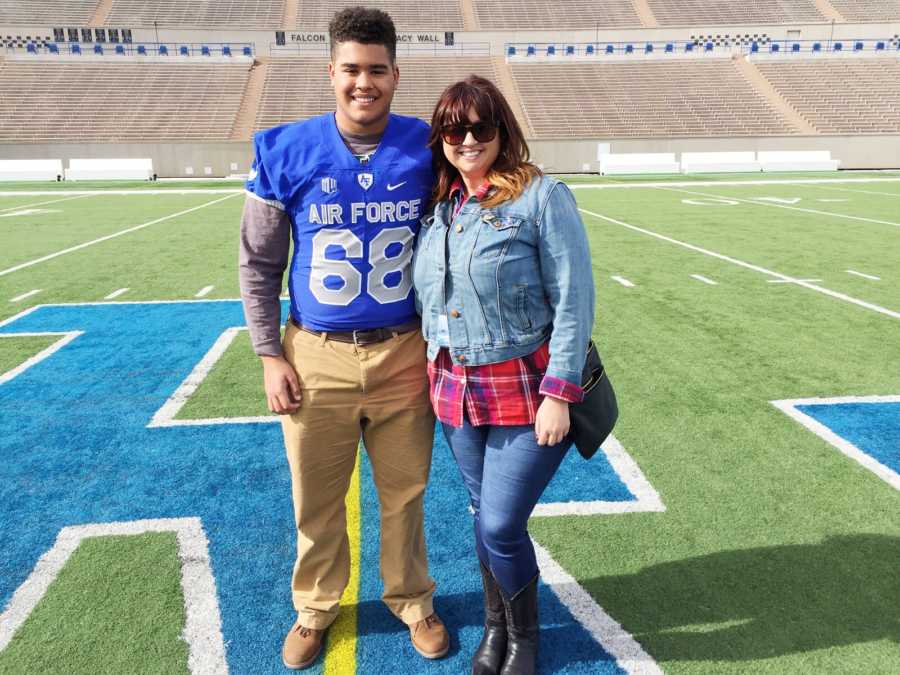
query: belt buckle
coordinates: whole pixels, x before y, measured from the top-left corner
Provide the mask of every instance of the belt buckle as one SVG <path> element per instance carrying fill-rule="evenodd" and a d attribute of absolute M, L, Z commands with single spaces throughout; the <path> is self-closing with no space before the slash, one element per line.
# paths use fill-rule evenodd
<path fill-rule="evenodd" d="M 370 332 L 369 329 L 354 329 L 352 332 L 353 344 L 356 346 L 365 346 L 366 342 L 364 341 L 360 341 L 360 334 L 367 333 L 365 332 Z"/>

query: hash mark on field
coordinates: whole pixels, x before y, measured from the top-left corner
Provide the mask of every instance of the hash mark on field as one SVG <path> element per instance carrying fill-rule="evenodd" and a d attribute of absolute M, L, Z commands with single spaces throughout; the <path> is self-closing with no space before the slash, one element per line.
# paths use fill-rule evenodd
<path fill-rule="evenodd" d="M 618 275 L 614 275 L 610 277 L 612 279 L 622 285 L 622 286 L 630 288 L 635 286 L 635 284 L 627 279 Z"/>
<path fill-rule="evenodd" d="M 0 271 L 0 277 L 8 274 L 80 249 L 139 230 L 158 223 L 187 214 L 223 201 L 237 195 L 231 194 L 224 197 L 166 216 L 132 227 L 65 249 L 50 254 Z"/>
<path fill-rule="evenodd" d="M 113 299 L 122 295 L 131 289 L 128 288 L 121 288 L 112 292 L 103 298 L 107 300 Z"/>
<path fill-rule="evenodd" d="M 211 284 L 202 288 L 196 293 L 194 297 L 199 298 L 203 297 L 210 293 L 214 288 Z"/>
<path fill-rule="evenodd" d="M 850 200 L 846 199 L 820 199 L 816 200 L 816 201 L 824 203 L 836 203 L 847 202 Z"/>
<path fill-rule="evenodd" d="M 854 270 L 846 270 L 847 273 L 864 278 L 871 280 L 878 281 L 882 279 L 880 277 L 864 273 L 859 272 Z"/>
<path fill-rule="evenodd" d="M 10 299 L 10 302 L 18 302 L 22 300 L 32 296 L 40 292 L 43 289 L 34 289 L 27 292 Z"/>
<path fill-rule="evenodd" d="M 885 315 L 900 320 L 900 312 L 894 311 L 881 306 L 858 299 L 775 271 L 722 254 L 645 229 L 580 207 L 579 211 L 588 215 L 679 246 L 764 274 L 791 282 L 808 289 Z"/>
<path fill-rule="evenodd" d="M 702 275 L 696 274 L 691 274 L 690 276 L 695 279 L 709 285 L 718 285 L 718 282 L 710 279 Z"/>
<path fill-rule="evenodd" d="M 769 283 L 788 283 L 807 282 L 805 283 L 820 282 L 824 280 L 818 278 L 810 278 L 808 279 L 770 279 L 766 281 Z"/>

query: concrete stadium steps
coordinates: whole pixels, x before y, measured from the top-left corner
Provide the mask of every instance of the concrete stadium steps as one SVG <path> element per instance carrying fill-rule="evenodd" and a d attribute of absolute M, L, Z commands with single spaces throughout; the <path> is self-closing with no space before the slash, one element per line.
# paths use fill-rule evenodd
<path fill-rule="evenodd" d="M 229 139 L 248 79 L 247 65 L 192 65 L 37 63 L 6 61 L 0 64 L 0 91 L 4 92 L 3 114 L 0 118 L 0 138 L 5 142 L 31 142 L 200 141 Z"/>
<path fill-rule="evenodd" d="M 272 58 L 268 66 L 268 72 L 263 91 L 263 100 L 254 125 L 257 130 L 310 117 L 334 110 L 334 94 L 327 75 L 327 57 L 309 57 Z M 401 74 L 400 85 L 395 94 L 392 110 L 400 114 L 415 116 L 428 121 L 440 94 L 446 86 L 471 74 L 477 74 L 499 82 L 492 60 L 488 57 L 402 57 L 397 59 Z"/>
<path fill-rule="evenodd" d="M 93 16 L 98 5 L 98 0 L 0 0 L 0 25 L 8 24 L 13 25 L 19 24 L 28 25 L 61 25 L 86 26 Z"/>
<path fill-rule="evenodd" d="M 521 99 L 525 104 L 525 114 L 536 139 L 608 137 L 702 137 L 792 135 L 799 132 L 746 79 L 730 58 L 699 61 L 658 62 L 637 62 L 614 64 L 510 65 Z"/>
<path fill-rule="evenodd" d="M 184 0 L 114 0 L 104 24 L 111 26 L 153 26 L 156 21 L 160 27 L 175 28 L 187 27 L 222 28 L 275 29 L 281 27 L 284 9 L 284 0 L 192 0 L 188 3 Z"/>
<path fill-rule="evenodd" d="M 370 0 L 366 2 L 349 1 L 337 3 L 330 3 L 308 0 L 299 0 L 299 5 L 296 22 L 292 27 L 298 29 L 320 31 L 327 31 L 328 25 L 335 12 L 342 8 L 362 4 L 366 6 L 381 9 L 391 16 L 398 31 L 464 31 L 463 11 L 460 0 Z"/>
<path fill-rule="evenodd" d="M 642 27 L 642 22 L 631 0 L 574 0 L 563 3 L 554 3 L 541 0 L 472 0 L 479 25 L 482 30 L 546 30 L 581 29 L 599 27 Z"/>
<path fill-rule="evenodd" d="M 873 22 L 900 21 L 900 0 L 829 0 L 835 9 L 849 22 Z"/>
<path fill-rule="evenodd" d="M 897 85 L 900 80 L 900 59 L 886 58 L 771 61 L 756 61 L 755 65 L 772 86 L 811 124 L 822 133 L 831 134 L 900 133 L 900 89 Z"/>
<path fill-rule="evenodd" d="M 818 11 L 814 0 L 745 0 L 738 2 L 731 0 L 646 0 L 660 26 L 669 26 L 733 24 L 775 24 L 821 22 L 826 20 Z"/>

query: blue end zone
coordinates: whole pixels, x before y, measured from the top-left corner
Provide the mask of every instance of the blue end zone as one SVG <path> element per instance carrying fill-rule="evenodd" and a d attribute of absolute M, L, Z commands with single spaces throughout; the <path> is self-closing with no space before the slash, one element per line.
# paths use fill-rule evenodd
<path fill-rule="evenodd" d="M 142 519 L 199 516 L 208 536 L 230 669 L 236 673 L 284 672 L 279 654 L 283 635 L 295 618 L 288 587 L 296 547 L 288 472 L 279 425 L 265 423 L 147 428 L 148 422 L 226 329 L 245 324 L 239 302 L 74 305 L 42 307 L 1 328 L 0 333 L 85 331 L 70 344 L 0 387 L 0 561 L 0 606 L 5 606 L 65 525 Z M 378 554 L 378 506 L 368 463 L 363 461 L 363 528 L 358 656 L 361 672 L 464 672 L 480 636 L 481 592 L 465 492 L 448 449 L 439 434 L 426 501 L 427 535 L 432 571 L 438 586 L 437 606 L 454 636 L 449 658 L 429 663 L 413 652 L 405 630 L 381 602 Z M 546 586 L 542 590 L 542 672 L 603 673 L 619 671 L 614 661 L 575 621 Z M 600 453 L 587 465 L 572 452 L 542 501 L 630 500 L 630 494 Z"/>
<path fill-rule="evenodd" d="M 854 402 L 849 403 L 815 404 L 797 405 L 796 409 L 812 418 L 895 472 L 900 474 L 900 402 Z"/>

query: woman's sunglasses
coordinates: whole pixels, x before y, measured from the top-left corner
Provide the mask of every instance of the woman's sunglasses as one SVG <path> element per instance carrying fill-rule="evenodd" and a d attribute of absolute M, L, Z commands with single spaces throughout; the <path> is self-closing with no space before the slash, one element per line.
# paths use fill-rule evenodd
<path fill-rule="evenodd" d="M 468 124 L 452 124 L 446 125 L 441 128 L 441 135 L 443 140 L 450 145 L 461 145 L 470 131 L 477 142 L 482 143 L 486 143 L 492 141 L 495 137 L 497 133 L 497 125 L 491 122 L 481 121 Z"/>

